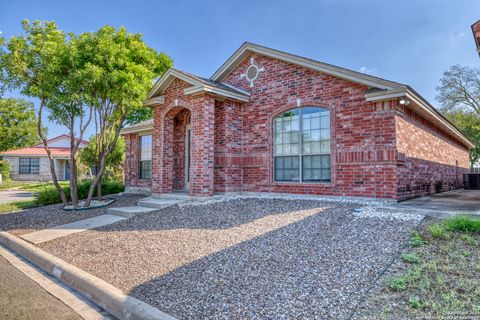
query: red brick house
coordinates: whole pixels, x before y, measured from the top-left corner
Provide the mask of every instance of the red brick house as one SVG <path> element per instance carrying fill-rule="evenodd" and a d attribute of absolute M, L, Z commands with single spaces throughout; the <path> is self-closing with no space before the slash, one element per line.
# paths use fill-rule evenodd
<path fill-rule="evenodd" d="M 154 110 L 153 120 L 125 128 L 122 133 L 126 139 L 127 155 L 125 165 L 127 190 L 147 189 L 156 194 L 185 190 L 195 196 L 210 196 L 215 192 L 269 192 L 386 198 L 399 200 L 460 187 L 462 175 L 469 167 L 468 151 L 473 144 L 409 86 L 249 43 L 245 43 L 208 79 L 203 78 L 172 68 L 158 80 L 143 103 Z"/>

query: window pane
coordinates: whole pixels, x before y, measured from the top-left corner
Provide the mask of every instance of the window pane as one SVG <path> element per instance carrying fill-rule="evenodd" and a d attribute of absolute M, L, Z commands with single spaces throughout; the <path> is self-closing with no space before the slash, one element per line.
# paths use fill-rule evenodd
<path fill-rule="evenodd" d="M 146 161 L 151 160 L 152 154 L 152 136 L 150 135 L 140 136 L 140 160 L 142 161 Z"/>
<path fill-rule="evenodd" d="M 321 147 L 319 151 L 322 153 L 330 153 L 330 141 L 328 140 L 324 141 L 321 142 Z"/>
<path fill-rule="evenodd" d="M 140 164 L 140 178 L 143 179 L 147 179 L 151 178 L 151 161 L 141 161 Z"/>
<path fill-rule="evenodd" d="M 20 158 L 19 161 L 20 165 L 26 165 L 28 166 L 29 164 L 29 160 L 31 159 L 27 158 Z"/>
<path fill-rule="evenodd" d="M 28 174 L 29 172 L 29 167 L 27 166 L 20 166 L 19 169 L 19 173 L 22 174 Z"/>
<path fill-rule="evenodd" d="M 299 181 L 299 156 L 291 156 L 289 157 L 275 157 L 275 181 Z"/>
<path fill-rule="evenodd" d="M 34 165 L 38 166 L 39 164 L 39 158 L 31 158 L 30 161 L 31 161 L 31 165 Z"/>

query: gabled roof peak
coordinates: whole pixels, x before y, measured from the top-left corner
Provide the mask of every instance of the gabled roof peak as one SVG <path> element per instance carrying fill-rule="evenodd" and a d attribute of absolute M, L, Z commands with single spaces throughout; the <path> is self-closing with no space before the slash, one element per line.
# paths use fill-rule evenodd
<path fill-rule="evenodd" d="M 406 85 L 366 74 L 341 67 L 336 66 L 315 60 L 292 54 L 264 46 L 249 42 L 244 42 L 226 62 L 214 73 L 210 79 L 214 81 L 221 81 L 227 75 L 250 53 L 256 53 L 287 62 L 332 75 L 341 78 L 373 87 L 383 89 L 405 88 Z"/>

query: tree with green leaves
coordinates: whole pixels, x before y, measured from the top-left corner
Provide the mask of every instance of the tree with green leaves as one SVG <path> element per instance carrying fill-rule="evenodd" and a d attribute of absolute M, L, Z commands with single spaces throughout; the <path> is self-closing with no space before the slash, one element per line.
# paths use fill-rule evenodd
<path fill-rule="evenodd" d="M 49 120 L 68 127 L 71 137 L 71 154 L 70 158 L 71 172 L 70 190 L 73 206 L 77 207 L 77 170 L 76 155 L 79 148 L 78 140 L 73 139 L 74 133 L 78 131 L 80 139 L 90 124 L 94 125 L 97 150 L 97 173 L 91 184 L 85 206 L 90 206 L 94 191 L 105 171 L 106 160 L 114 149 L 119 139 L 120 131 L 128 117 L 134 118 L 145 112 L 141 102 L 153 84 L 153 80 L 163 74 L 172 64 L 172 60 L 163 53 L 158 53 L 144 43 L 140 34 L 129 33 L 124 27 L 117 29 L 110 26 L 105 26 L 95 32 L 88 32 L 78 35 L 59 30 L 54 22 L 23 21 L 24 36 L 13 37 L 7 42 L 0 38 L 0 44 L 5 43 L 0 48 L 0 76 L 7 87 L 19 89 L 23 95 L 39 98 L 40 102 L 37 117 L 37 130 L 49 157 L 53 182 L 61 197 L 63 203 L 67 205 L 67 197 L 58 183 L 53 162 L 42 125 L 42 112 L 47 108 L 50 112 Z"/>
<path fill-rule="evenodd" d="M 66 35 L 52 22 L 44 22 L 36 21 L 32 23 L 26 20 L 22 22 L 24 34 L 17 37 L 11 37 L 9 41 L 0 40 L 0 76 L 4 89 L 19 89 L 23 95 L 40 99 L 37 117 L 37 132 L 40 139 L 43 143 L 50 163 L 50 168 L 53 182 L 64 204 L 68 204 L 66 195 L 60 186 L 56 175 L 54 161 L 47 143 L 46 133 L 43 129 L 42 117 L 44 109 L 47 108 L 55 93 L 59 89 L 62 78 L 61 70 L 67 44 Z"/>
<path fill-rule="evenodd" d="M 135 112 L 144 108 L 142 101 L 151 87 L 154 79 L 162 75 L 172 64 L 172 60 L 163 53 L 158 53 L 144 43 L 140 34 L 129 33 L 124 27 L 117 29 L 106 25 L 96 32 L 86 33 L 81 36 L 78 50 L 85 53 L 90 61 L 92 85 L 89 87 L 88 94 L 93 101 L 94 108 L 95 142 L 97 149 L 97 173 L 91 184 L 85 205 L 88 206 L 105 170 L 107 159 L 114 149 L 119 139 L 121 130 L 128 116 Z"/>
<path fill-rule="evenodd" d="M 480 68 L 475 68 L 455 65 L 444 73 L 437 88 L 438 93 L 437 98 L 441 105 L 440 111 L 455 125 L 473 142 L 475 143 L 475 147 L 470 150 L 470 161 L 472 165 L 480 159 Z"/>
<path fill-rule="evenodd" d="M 23 99 L 8 98 L 2 99 L 0 97 L 0 151 L 3 151 L 25 147 L 33 145 L 39 142 L 36 125 L 37 121 L 33 103 L 27 101 Z"/>
<path fill-rule="evenodd" d="M 125 139 L 120 136 L 115 147 L 112 151 L 107 157 L 105 161 L 105 175 L 109 177 L 114 177 L 122 172 L 123 165 L 125 158 Z M 89 144 L 80 151 L 79 157 L 81 164 L 88 168 L 98 167 L 98 152 L 99 148 L 96 144 L 99 139 L 95 137 L 91 137 L 89 140 Z M 101 197 L 101 189 L 97 188 L 100 192 L 99 197 Z"/>

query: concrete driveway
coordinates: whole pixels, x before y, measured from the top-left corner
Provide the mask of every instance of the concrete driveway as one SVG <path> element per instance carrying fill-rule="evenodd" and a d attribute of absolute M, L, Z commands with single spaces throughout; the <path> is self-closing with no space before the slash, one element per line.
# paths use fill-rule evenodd
<path fill-rule="evenodd" d="M 28 191 L 20 190 L 6 190 L 4 191 L 0 191 L 0 204 L 4 204 L 19 201 L 23 201 L 32 200 L 33 198 L 33 193 Z"/>
<path fill-rule="evenodd" d="M 469 190 L 459 189 L 417 198 L 412 199 L 401 202 L 395 206 L 408 207 L 413 209 L 428 210 L 438 212 L 437 216 L 447 216 L 460 213 L 467 214 L 480 214 L 480 190 Z"/>

